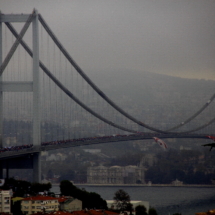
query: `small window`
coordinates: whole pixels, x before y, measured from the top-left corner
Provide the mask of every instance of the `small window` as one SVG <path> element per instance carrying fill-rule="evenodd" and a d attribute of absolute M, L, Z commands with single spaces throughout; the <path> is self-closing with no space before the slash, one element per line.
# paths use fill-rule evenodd
<path fill-rule="evenodd" d="M 6 199 L 5 204 L 10 204 L 10 202 L 11 201 L 7 200 Z"/>

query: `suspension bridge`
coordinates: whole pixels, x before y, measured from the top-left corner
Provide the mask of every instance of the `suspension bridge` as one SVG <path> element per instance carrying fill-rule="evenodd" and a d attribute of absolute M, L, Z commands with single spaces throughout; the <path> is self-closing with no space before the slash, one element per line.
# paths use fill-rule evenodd
<path fill-rule="evenodd" d="M 6 174 L 8 178 L 8 170 L 14 168 L 20 169 L 25 168 L 33 168 L 33 177 L 35 182 L 40 182 L 41 176 L 41 151 L 54 150 L 62 148 L 105 143 L 150 139 L 154 137 L 165 138 L 199 138 L 206 139 L 208 135 L 214 135 L 214 119 L 213 106 L 214 94 L 205 101 L 200 99 L 200 105 L 196 108 L 188 110 L 186 114 L 182 117 L 175 118 L 178 114 L 178 110 L 173 109 L 161 120 L 163 124 L 158 123 L 156 118 L 152 115 L 144 116 L 145 121 L 139 120 L 142 119 L 141 112 L 135 111 L 135 114 L 131 114 L 124 108 L 122 108 L 106 95 L 88 76 L 73 59 L 52 31 L 41 15 L 35 10 L 30 14 L 0 14 L 0 118 L 0 166 L 0 177 L 3 178 L 3 169 L 7 169 Z M 28 31 L 30 25 L 33 31 Z M 163 123 L 168 117 L 168 123 Z M 19 23 L 25 23 L 21 27 Z"/>

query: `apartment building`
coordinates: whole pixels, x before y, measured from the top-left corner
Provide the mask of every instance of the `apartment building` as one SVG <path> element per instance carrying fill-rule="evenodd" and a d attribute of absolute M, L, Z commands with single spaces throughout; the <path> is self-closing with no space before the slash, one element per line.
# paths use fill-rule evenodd
<path fill-rule="evenodd" d="M 39 212 L 47 212 L 58 211 L 59 209 L 59 205 L 58 198 L 56 198 L 48 196 L 31 196 L 33 197 L 28 197 L 23 199 L 21 202 L 21 209 L 23 213 L 24 214 L 28 215 L 29 214 L 33 214 Z"/>
<path fill-rule="evenodd" d="M 58 200 L 60 204 L 60 210 L 65 211 L 71 212 L 74 211 L 81 211 L 82 209 L 82 201 L 69 196 L 62 196 L 64 197 L 60 197 Z"/>
<path fill-rule="evenodd" d="M 0 190 L 0 212 L 9 213 L 11 212 L 11 199 L 10 190 Z"/>

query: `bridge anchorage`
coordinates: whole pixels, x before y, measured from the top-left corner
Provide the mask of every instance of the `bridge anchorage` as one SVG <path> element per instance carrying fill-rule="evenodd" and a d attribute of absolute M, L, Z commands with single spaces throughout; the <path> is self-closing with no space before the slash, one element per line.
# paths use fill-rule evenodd
<path fill-rule="evenodd" d="M 167 130 L 162 130 L 148 125 L 135 118 L 123 110 L 118 106 L 99 89 L 89 78 L 71 57 L 55 36 L 42 17 L 35 9 L 31 14 L 4 14 L 0 13 L 0 105 L 0 172 L 0 178 L 4 177 L 3 170 L 6 169 L 6 177 L 9 177 L 9 169 L 33 169 L 33 182 L 41 182 L 41 152 L 50 150 L 87 145 L 114 142 L 133 140 L 151 139 L 155 136 L 161 138 L 200 138 L 205 139 L 207 135 L 214 135 L 210 133 L 194 133 L 214 123 L 215 118 L 204 124 L 198 127 L 179 132 L 177 129 L 186 125 L 204 111 L 211 103 L 215 97 L 215 94 L 195 113 L 185 121 Z M 49 71 L 55 69 L 44 65 L 51 63 L 47 59 L 50 52 L 56 48 L 51 48 L 47 51 L 46 56 L 40 56 L 40 48 L 39 38 L 43 41 L 43 37 L 39 30 L 39 24 L 43 27 L 49 36 L 60 51 L 60 58 L 64 57 L 67 62 L 66 69 L 70 65 L 91 88 L 102 101 L 107 103 L 118 114 L 122 115 L 127 120 L 124 127 L 117 121 L 111 120 L 93 109 L 94 104 L 90 106 L 84 103 L 86 91 L 82 92 L 82 99 L 78 99 L 76 95 L 71 92 L 70 88 L 63 83 L 58 75 Z M 4 118 L 5 106 L 11 102 L 4 100 L 4 93 L 20 93 L 25 95 L 29 93 L 33 96 L 32 101 L 32 125 L 22 130 L 23 133 L 31 127 L 33 132 L 29 137 L 27 144 L 20 146 L 8 147 L 4 149 L 5 142 Z M 42 89 L 50 88 L 56 95 L 50 99 L 55 100 L 62 96 L 56 96 L 59 92 L 52 89 L 54 84 L 64 96 L 73 102 L 74 111 L 73 115 L 79 115 L 76 109 L 76 104 L 82 108 L 85 112 L 81 112 L 80 120 L 87 119 L 95 124 L 91 118 L 87 118 L 88 113 L 98 121 L 113 128 L 125 132 L 123 135 L 115 135 L 116 131 L 110 131 L 109 135 L 92 135 L 85 132 L 83 136 L 75 137 L 75 135 L 66 134 L 68 124 L 73 126 L 74 133 L 81 129 L 78 126 L 80 122 L 74 116 L 72 124 L 70 121 L 70 113 L 67 114 L 64 109 L 63 114 L 52 113 L 52 110 L 48 111 L 42 117 L 42 107 L 51 106 L 54 110 L 52 102 L 48 103 L 46 102 L 42 103 Z M 23 80 L 18 76 L 13 79 L 11 77 L 18 73 L 17 70 L 21 70 L 19 62 L 24 60 L 20 59 L 21 54 L 18 54 L 16 66 L 8 67 L 20 45 L 24 50 L 32 59 L 32 64 L 22 68 L 24 70 L 32 70 L 30 76 L 28 73 L 24 75 L 26 79 Z M 51 124 L 49 119 L 47 123 L 42 121 L 49 114 L 51 118 L 55 117 L 65 122 L 64 130 L 60 132 L 54 137 L 50 137 L 50 133 L 56 133 L 49 129 L 42 131 L 42 124 Z M 3 38 L 7 39 L 8 36 L 3 34 L 3 23 L 15 39 L 10 49 L 4 48 Z M 30 25 L 32 25 L 32 50 L 24 40 L 24 38 Z M 15 29 L 11 23 L 25 23 L 19 34 Z M 13 112 L 9 112 L 9 121 L 12 121 L 13 113 L 20 107 L 13 108 Z M 148 131 L 146 132 L 140 132 L 136 126 L 140 126 Z M 66 109 L 68 105 L 61 101 L 60 104 Z M 133 122 L 134 126 L 129 127 L 127 121 Z M 51 80 L 52 85 L 47 84 L 47 80 Z M 51 122 L 52 126 L 59 130 L 57 126 Z M 28 97 L 24 97 L 27 101 L 27 107 L 29 102 Z M 6 76 L 7 71 L 11 71 L 10 75 Z M 47 79 L 40 77 L 45 74 Z M 46 84 L 42 87 L 41 80 Z M 41 59 L 46 60 L 46 64 L 41 61 Z M 23 135 L 17 134 L 18 138 Z M 17 97 L 11 97 L 15 100 Z M 62 60 L 58 64 L 62 64 Z M 66 84 L 66 77 L 64 79 Z M 25 116 L 25 111 L 23 110 Z"/>

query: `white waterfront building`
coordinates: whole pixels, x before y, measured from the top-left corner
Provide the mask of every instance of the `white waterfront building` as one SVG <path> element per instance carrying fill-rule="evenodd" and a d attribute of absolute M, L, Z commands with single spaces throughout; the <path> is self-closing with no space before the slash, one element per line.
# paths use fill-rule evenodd
<path fill-rule="evenodd" d="M 119 166 L 115 166 L 107 167 L 103 166 L 89 167 L 87 171 L 87 183 L 90 184 L 128 184 L 145 183 L 145 179 L 144 168 L 142 167 L 134 166 L 130 165 L 125 167 Z"/>
<path fill-rule="evenodd" d="M 146 209 L 148 213 L 149 209 L 149 203 L 148 201 L 132 200 L 129 202 L 132 204 L 134 211 L 136 207 L 139 206 L 144 206 Z M 106 200 L 108 209 L 118 209 L 116 205 L 116 202 L 113 200 Z"/>

